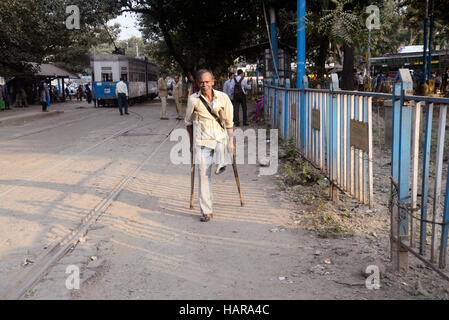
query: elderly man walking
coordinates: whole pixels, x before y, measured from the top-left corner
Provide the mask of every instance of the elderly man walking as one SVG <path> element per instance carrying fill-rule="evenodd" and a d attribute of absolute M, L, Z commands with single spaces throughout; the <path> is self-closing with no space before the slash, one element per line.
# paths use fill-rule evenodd
<path fill-rule="evenodd" d="M 200 209 L 202 216 L 200 221 L 205 222 L 209 221 L 213 216 L 213 203 L 211 173 L 214 155 L 215 152 L 217 167 L 216 174 L 221 173 L 226 164 L 230 162 L 226 159 L 225 154 L 226 150 L 235 150 L 233 139 L 233 106 L 228 96 L 221 91 L 213 90 L 214 82 L 214 77 L 211 71 L 204 69 L 200 69 L 197 74 L 197 80 L 200 86 L 200 91 L 189 96 L 188 100 L 185 120 L 186 126 L 190 139 L 190 150 L 192 153 L 195 146 L 195 161 L 199 166 L 199 199 Z"/>
<path fill-rule="evenodd" d="M 168 94 L 168 90 L 167 85 L 165 80 L 167 76 L 167 75 L 164 71 L 161 78 L 159 78 L 158 83 L 159 96 L 162 104 L 161 111 L 160 119 L 163 120 L 168 120 L 168 118 L 166 115 L 167 98 Z"/>
<path fill-rule="evenodd" d="M 173 96 L 176 106 L 178 115 L 177 120 L 182 120 L 183 118 L 182 104 L 183 86 L 182 81 L 180 81 L 178 76 L 176 76 L 174 77 L 175 85 L 173 91 Z"/>

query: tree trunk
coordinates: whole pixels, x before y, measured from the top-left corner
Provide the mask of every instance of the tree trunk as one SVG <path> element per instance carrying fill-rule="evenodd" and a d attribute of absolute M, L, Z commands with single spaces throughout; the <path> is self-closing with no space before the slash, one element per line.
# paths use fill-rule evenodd
<path fill-rule="evenodd" d="M 345 44 L 344 47 L 344 53 L 343 68 L 340 86 L 343 90 L 354 90 L 354 47 L 351 45 Z"/>
<path fill-rule="evenodd" d="M 325 79 L 324 78 L 325 68 L 326 59 L 328 54 L 329 42 L 329 38 L 327 37 L 322 37 L 319 42 L 320 46 L 319 48 L 319 52 L 317 64 L 318 67 L 317 72 L 317 77 L 320 81 Z"/>
<path fill-rule="evenodd" d="M 121 11 L 126 12 L 128 11 L 136 13 L 147 14 L 151 16 L 155 20 L 159 23 L 159 27 L 162 34 L 165 42 L 169 51 L 175 60 L 179 64 L 185 75 L 190 73 L 194 74 L 194 71 L 189 68 L 185 62 L 180 51 L 176 50 L 171 37 L 168 29 L 165 24 L 165 18 L 159 14 L 161 12 L 157 10 L 147 9 L 137 9 L 133 7 L 132 3 L 127 3 L 128 8 Z"/>

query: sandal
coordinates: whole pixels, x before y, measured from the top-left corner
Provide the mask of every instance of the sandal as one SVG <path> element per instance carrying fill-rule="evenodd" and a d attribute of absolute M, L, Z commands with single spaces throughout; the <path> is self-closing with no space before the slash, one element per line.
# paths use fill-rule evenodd
<path fill-rule="evenodd" d="M 210 221 L 210 220 L 213 216 L 213 214 L 205 214 L 207 215 L 203 215 L 200 219 L 201 222 L 206 222 Z"/>

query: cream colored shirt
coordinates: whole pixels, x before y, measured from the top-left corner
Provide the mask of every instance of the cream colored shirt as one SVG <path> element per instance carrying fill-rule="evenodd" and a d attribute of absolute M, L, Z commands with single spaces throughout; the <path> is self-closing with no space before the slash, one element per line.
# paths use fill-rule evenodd
<path fill-rule="evenodd" d="M 195 146 L 205 146 L 214 149 L 217 141 L 224 141 L 227 137 L 227 132 L 221 127 L 217 121 L 209 112 L 200 99 L 201 91 L 188 96 L 187 107 L 185 119 L 186 126 L 193 125 L 193 141 Z M 211 111 L 221 119 L 222 119 L 225 128 L 233 128 L 233 106 L 231 101 L 227 95 L 221 91 L 213 90 L 213 100 L 211 104 L 209 104 Z M 203 96 L 206 102 L 208 102 L 206 98 Z"/>
<path fill-rule="evenodd" d="M 119 81 L 116 86 L 116 91 L 117 97 L 119 93 L 124 93 L 127 97 L 128 95 L 128 91 L 127 86 L 123 81 Z"/>
<path fill-rule="evenodd" d="M 165 80 L 161 77 L 158 81 L 159 98 L 160 97 L 167 97 L 168 95 L 167 86 Z"/>

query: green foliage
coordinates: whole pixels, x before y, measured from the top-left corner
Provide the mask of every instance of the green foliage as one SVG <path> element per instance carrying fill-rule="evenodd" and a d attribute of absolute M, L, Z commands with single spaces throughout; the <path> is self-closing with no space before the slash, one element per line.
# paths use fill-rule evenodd
<path fill-rule="evenodd" d="M 314 183 L 318 181 L 322 177 L 316 173 L 316 170 L 300 157 L 300 155 L 296 147 L 294 139 L 290 138 L 284 146 L 283 151 L 278 157 L 286 161 L 285 168 L 285 172 L 287 176 L 286 183 L 289 185 L 304 185 Z"/>
<path fill-rule="evenodd" d="M 55 62 L 59 61 L 69 63 L 74 60 L 75 69 L 80 69 L 87 61 L 87 53 L 93 41 L 96 28 L 114 16 L 118 11 L 117 2 L 112 0 L 1 0 L 0 5 L 0 73 L 4 75 L 35 71 L 26 62 Z M 65 24 L 67 17 L 66 8 L 70 5 L 77 5 L 80 10 L 80 29 L 69 30 Z"/>
<path fill-rule="evenodd" d="M 122 1 L 126 6 L 126 10 L 142 14 L 141 25 L 145 39 L 156 44 L 151 48 L 155 54 L 160 56 L 167 53 L 185 74 L 191 73 L 200 68 L 206 67 L 211 69 L 218 75 L 226 73 L 227 69 L 240 54 L 240 50 L 245 47 L 248 34 L 252 34 L 257 24 L 257 14 L 262 2 L 253 0 L 246 1 L 232 0 L 215 0 L 212 5 L 209 1 L 195 0 L 191 1 L 177 0 L 168 1 L 160 0 L 143 0 L 138 2 Z M 168 66 L 171 62 L 163 62 Z"/>
<path fill-rule="evenodd" d="M 320 175 L 317 174 L 315 169 L 302 160 L 298 160 L 291 163 L 287 163 L 285 166 L 286 173 L 288 178 L 287 182 L 291 185 L 296 185 L 300 184 L 303 185 L 307 184 L 316 183 L 320 179 Z"/>
<path fill-rule="evenodd" d="M 291 162 L 296 161 L 299 157 L 299 153 L 296 147 L 295 140 L 292 138 L 290 138 L 287 143 L 285 143 L 282 153 L 279 154 L 279 158 Z"/>
<path fill-rule="evenodd" d="M 352 1 L 349 0 L 340 0 L 338 1 L 334 1 L 336 4 L 336 9 L 332 10 L 328 10 L 326 15 L 320 19 L 319 27 L 319 31 L 327 33 L 330 39 L 333 39 L 339 42 L 348 44 L 352 44 L 357 36 L 361 27 L 360 19 L 357 15 L 350 11 L 344 11 L 344 5 Z"/>

